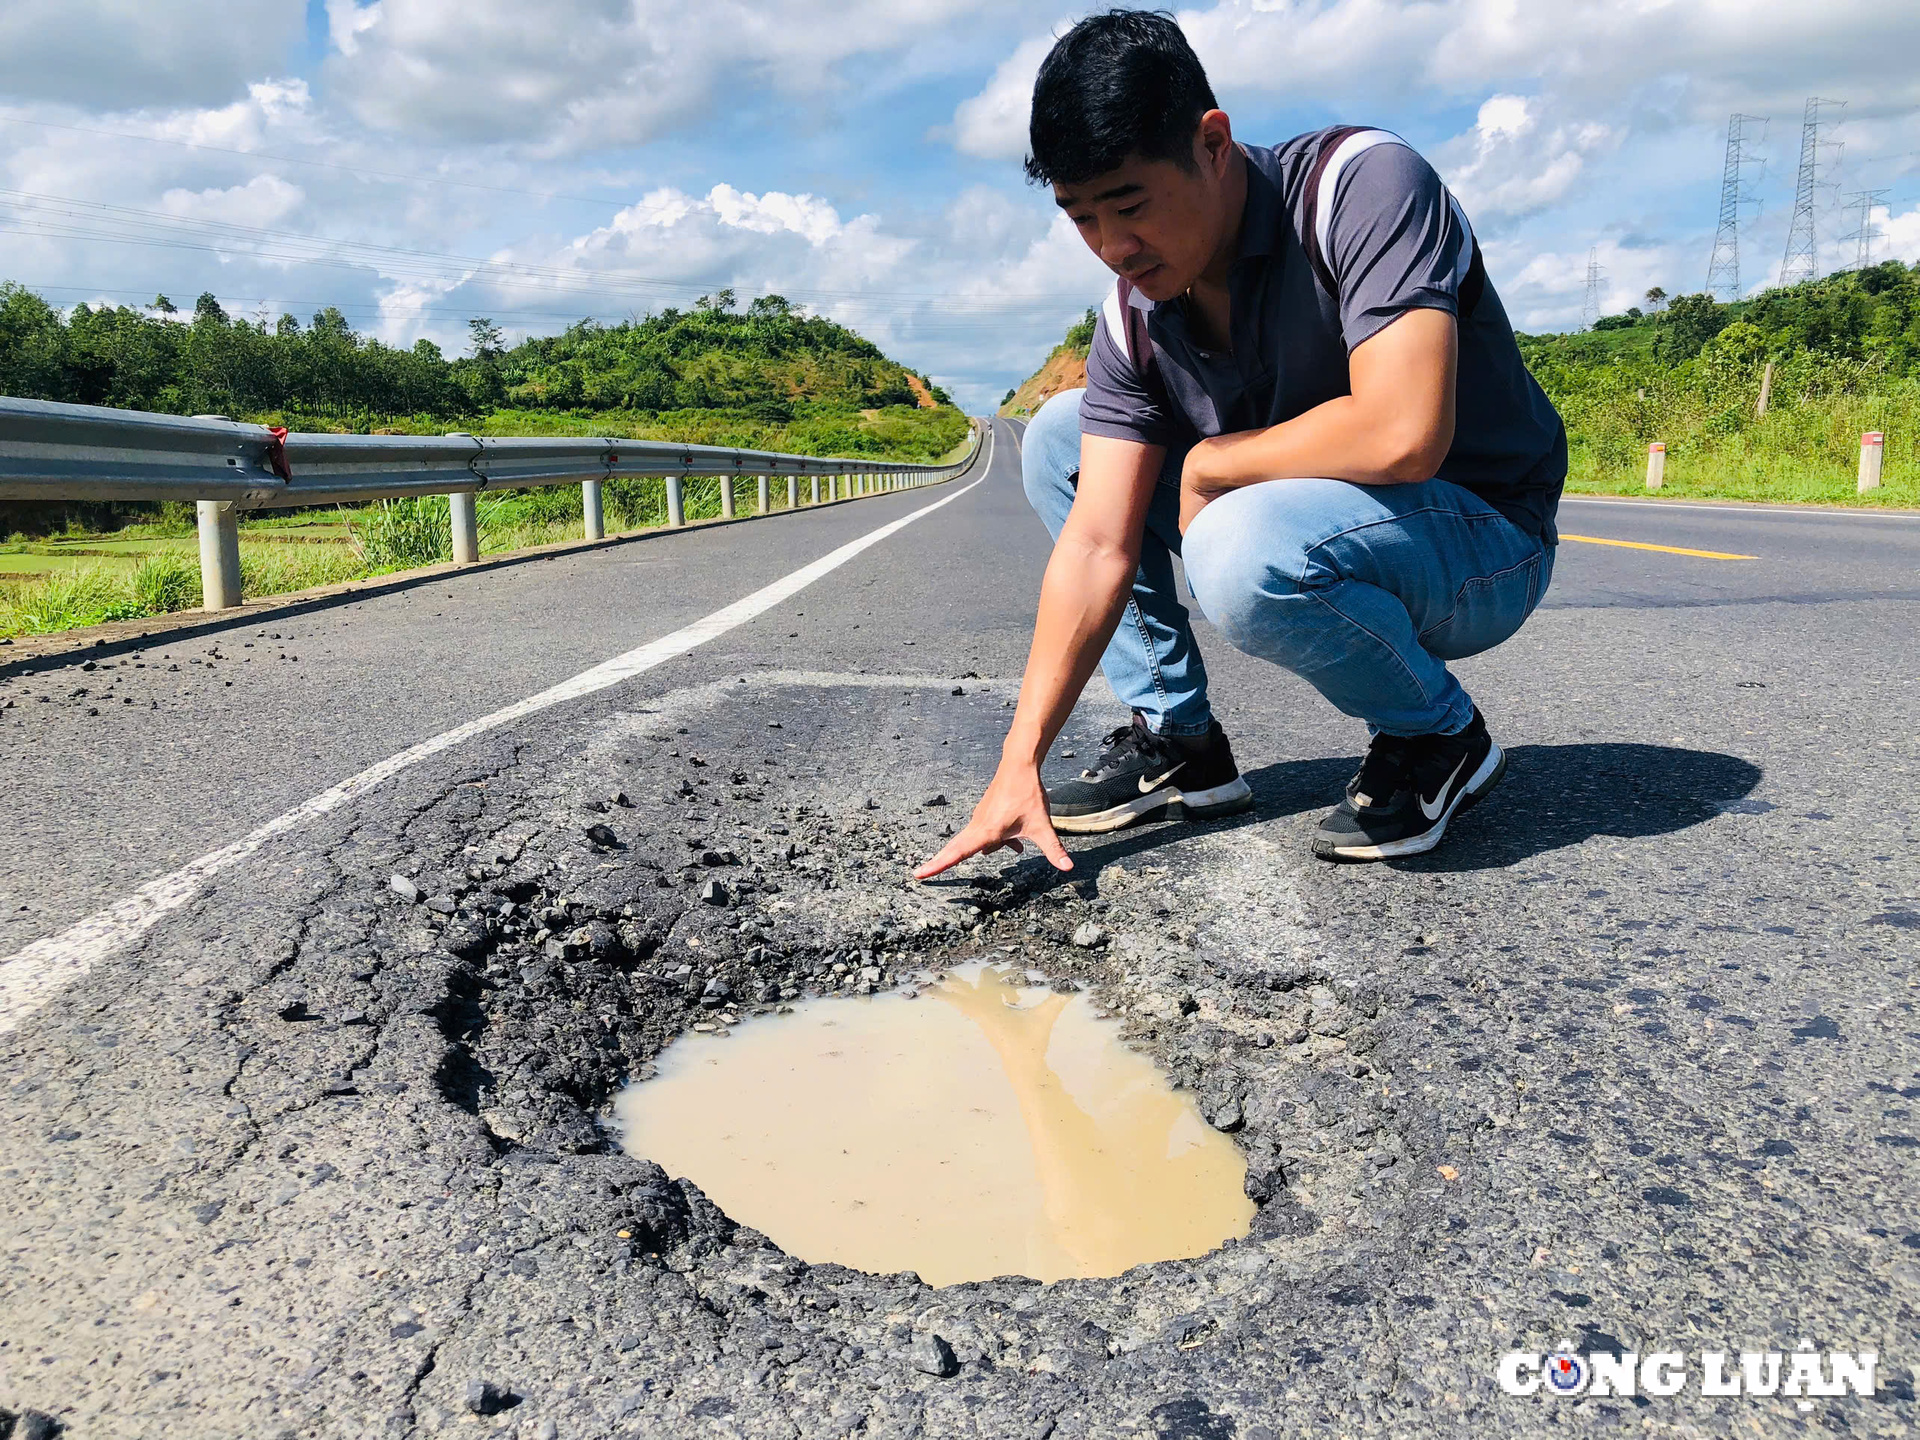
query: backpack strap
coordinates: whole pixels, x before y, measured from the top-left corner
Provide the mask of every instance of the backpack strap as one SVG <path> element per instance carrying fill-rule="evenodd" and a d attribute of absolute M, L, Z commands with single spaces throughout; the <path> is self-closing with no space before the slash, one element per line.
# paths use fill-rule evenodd
<path fill-rule="evenodd" d="M 1326 293 L 1338 299 L 1338 282 L 1326 257 L 1339 183 L 1347 166 L 1362 153 L 1380 144 L 1407 144 L 1400 137 L 1384 130 L 1349 126 L 1329 130 L 1306 179 L 1303 243 L 1310 265 Z M 1478 241 L 1457 198 L 1442 187 L 1461 238 L 1455 270 L 1456 293 L 1459 319 L 1467 319 L 1477 306 L 1487 283 Z"/>
<path fill-rule="evenodd" d="M 1109 334 L 1123 347 L 1131 364 L 1145 386 L 1156 399 L 1165 402 L 1167 395 L 1158 371 L 1148 327 L 1147 312 L 1130 304 L 1134 286 L 1124 277 L 1117 277 L 1115 285 L 1103 305 L 1103 313 Z"/>

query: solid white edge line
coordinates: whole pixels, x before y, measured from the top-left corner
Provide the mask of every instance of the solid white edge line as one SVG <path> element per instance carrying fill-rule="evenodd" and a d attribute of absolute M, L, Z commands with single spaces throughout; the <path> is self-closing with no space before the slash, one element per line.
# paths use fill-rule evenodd
<path fill-rule="evenodd" d="M 256 852 L 274 838 L 345 805 L 408 768 L 471 739 L 557 705 L 607 689 L 692 650 L 765 613 L 910 524 L 964 496 L 986 480 L 993 462 L 993 429 L 990 425 L 980 478 L 946 496 L 843 545 L 798 570 L 689 625 L 608 660 L 536 694 L 423 741 L 344 780 L 232 842 L 150 882 L 57 935 L 45 937 L 0 961 L 0 1034 L 7 1033 L 106 957 L 140 937 L 163 917 L 189 903 L 212 877 Z"/>
<path fill-rule="evenodd" d="M 1772 505 L 1716 505 L 1698 502 L 1645 500 L 1562 494 L 1560 503 L 1591 503 L 1603 506 L 1698 511 L 1765 517 L 1783 517 L 1799 519 L 1820 518 L 1842 520 L 1858 518 L 1893 521 L 1920 521 L 1920 512 L 1894 512 L 1860 509 L 1790 509 Z"/>

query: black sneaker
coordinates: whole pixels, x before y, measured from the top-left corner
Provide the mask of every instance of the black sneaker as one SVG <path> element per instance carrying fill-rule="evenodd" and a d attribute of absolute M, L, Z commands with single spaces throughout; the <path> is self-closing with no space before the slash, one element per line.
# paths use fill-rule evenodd
<path fill-rule="evenodd" d="M 1153 734 L 1137 712 L 1131 723 L 1107 735 L 1099 761 L 1075 778 L 1047 789 L 1051 819 L 1056 831 L 1068 833 L 1106 833 L 1156 815 L 1169 819 L 1208 818 L 1244 811 L 1252 806 L 1252 791 L 1237 770 L 1226 735 L 1215 720 L 1204 737 L 1164 737 Z"/>
<path fill-rule="evenodd" d="M 1488 794 L 1504 778 L 1505 754 L 1492 740 L 1477 706 L 1469 725 L 1458 734 L 1411 737 L 1376 735 L 1341 804 L 1321 819 L 1311 844 L 1314 855 L 1328 860 L 1378 860 L 1428 852 L 1439 843 L 1450 820 Z"/>

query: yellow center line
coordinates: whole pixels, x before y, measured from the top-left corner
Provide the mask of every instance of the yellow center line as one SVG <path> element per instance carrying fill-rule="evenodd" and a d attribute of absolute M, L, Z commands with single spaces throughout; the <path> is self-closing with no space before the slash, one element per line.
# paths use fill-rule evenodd
<path fill-rule="evenodd" d="M 1560 539 L 1602 545 L 1629 548 L 1728 561 L 1755 560 L 1762 557 L 1752 555 L 1736 554 L 1613 539 L 1561 533 Z"/>

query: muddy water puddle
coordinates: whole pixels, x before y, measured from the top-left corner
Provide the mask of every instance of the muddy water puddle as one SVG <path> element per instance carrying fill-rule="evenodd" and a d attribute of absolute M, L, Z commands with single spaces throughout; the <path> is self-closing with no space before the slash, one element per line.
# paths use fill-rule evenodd
<path fill-rule="evenodd" d="M 789 1014 L 752 1021 L 723 1036 L 687 1034 L 660 1055 L 656 1078 L 628 1087 L 617 1100 L 625 1147 L 696 1183 L 729 1214 L 803 1259 L 886 1273 L 911 1269 L 933 1285 L 1016 1273 L 1043 1279 L 1115 1275 L 1142 1262 L 1199 1255 L 1247 1231 L 1254 1207 L 1243 1193 L 1245 1161 L 1233 1142 L 1204 1123 L 1191 1096 L 1173 1090 L 1152 1062 L 1123 1045 L 1116 1023 L 1098 1018 L 1085 994 L 1057 995 L 1004 968 L 973 966 L 950 972 L 909 999 L 905 994 L 806 1000 Z"/>

